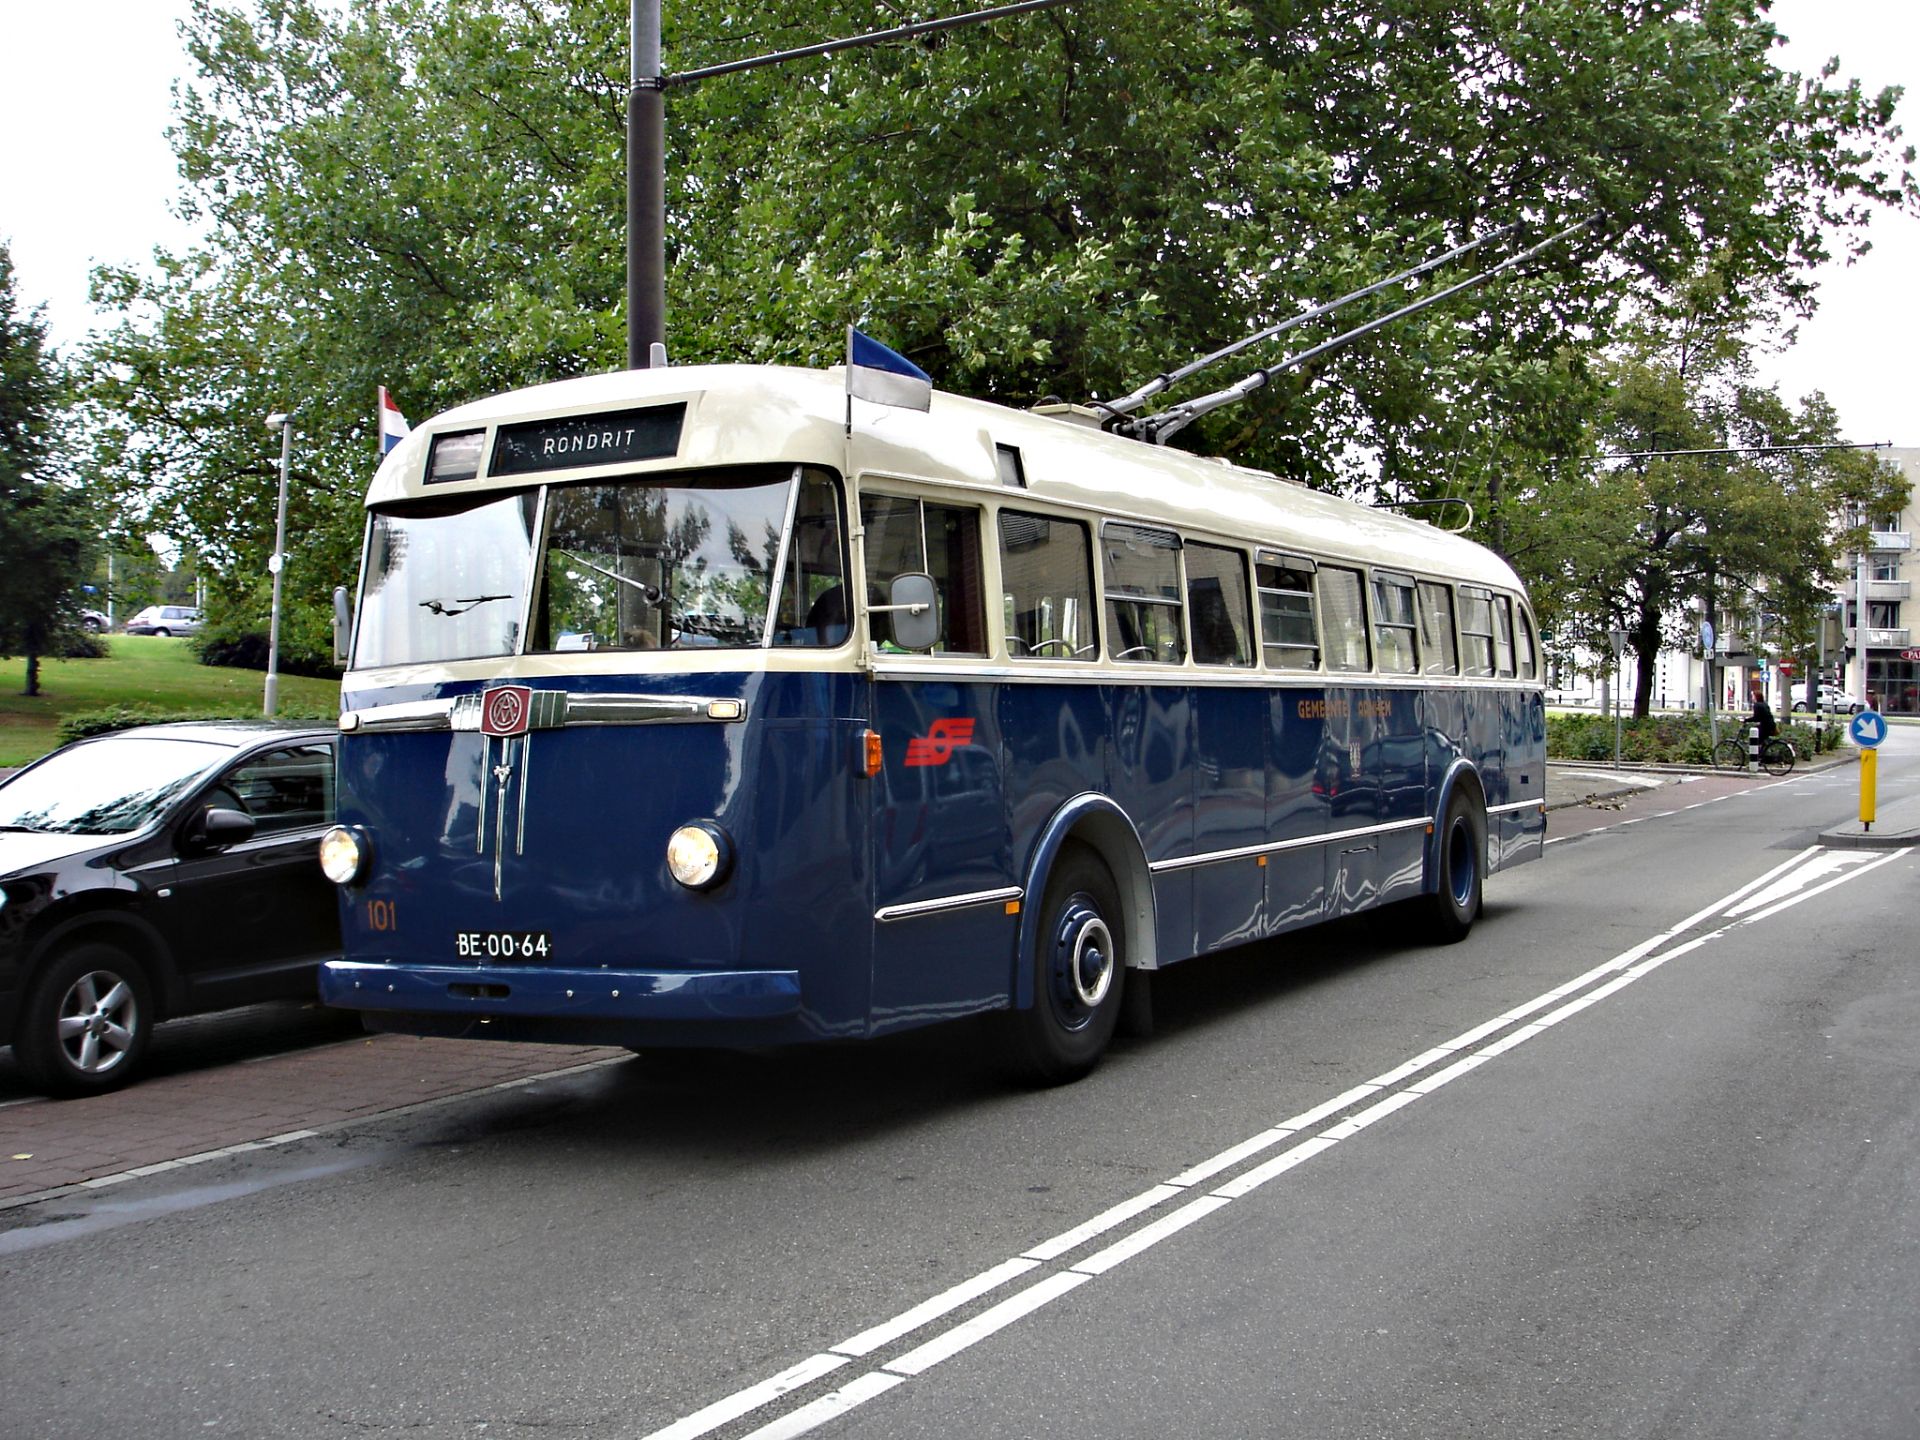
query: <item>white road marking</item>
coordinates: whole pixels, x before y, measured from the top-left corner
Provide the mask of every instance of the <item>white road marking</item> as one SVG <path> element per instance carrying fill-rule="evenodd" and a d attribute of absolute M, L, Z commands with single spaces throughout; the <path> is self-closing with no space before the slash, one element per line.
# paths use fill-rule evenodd
<path fill-rule="evenodd" d="M 1372 1103 L 1092 1254 L 1032 1284 L 898 1357 L 753 1432 L 746 1440 L 795 1440 L 993 1335 L 1384 1119 L 1611 996 L 1669 962 L 1910 854 L 1911 848 L 1889 851 L 1869 860 L 1849 852 L 1843 859 L 1817 845 L 1792 857 L 1672 926 L 1585 973 L 1359 1085 L 1228 1148 L 1197 1165 L 801 1364 L 652 1433 L 645 1440 L 695 1440 L 916 1329 L 1169 1201 L 1366 1100 Z M 1682 939 L 1709 920 L 1721 922 L 1705 933 Z"/>

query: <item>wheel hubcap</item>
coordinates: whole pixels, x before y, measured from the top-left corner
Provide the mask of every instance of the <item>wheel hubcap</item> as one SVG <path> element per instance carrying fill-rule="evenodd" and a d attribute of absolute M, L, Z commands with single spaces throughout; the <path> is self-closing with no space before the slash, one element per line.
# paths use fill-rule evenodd
<path fill-rule="evenodd" d="M 72 1067 L 86 1074 L 102 1074 L 122 1062 L 131 1046 L 138 1019 L 137 1004 L 130 986 L 121 978 L 109 972 L 91 972 L 79 978 L 62 1001 L 57 1029 L 60 1043 Z"/>
<path fill-rule="evenodd" d="M 1054 995 L 1069 1022 L 1082 1021 L 1099 1007 L 1111 989 L 1115 977 L 1116 948 L 1107 925 L 1085 896 L 1076 895 L 1063 910 L 1055 940 L 1052 973 Z"/>
<path fill-rule="evenodd" d="M 1476 864 L 1471 826 L 1464 819 L 1456 822 L 1449 836 L 1449 871 L 1452 898 L 1457 906 L 1465 907 L 1472 898 Z"/>

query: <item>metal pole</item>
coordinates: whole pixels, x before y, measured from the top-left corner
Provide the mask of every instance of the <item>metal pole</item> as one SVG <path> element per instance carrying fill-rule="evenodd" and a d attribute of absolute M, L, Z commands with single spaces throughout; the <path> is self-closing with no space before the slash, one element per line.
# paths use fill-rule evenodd
<path fill-rule="evenodd" d="M 275 549 L 269 567 L 273 576 L 269 644 L 263 710 L 265 716 L 272 717 L 277 709 L 278 669 L 278 645 L 285 552 L 286 515 L 290 465 L 292 415 L 277 416 L 282 436 L 279 480 Z"/>
<path fill-rule="evenodd" d="M 1855 694 L 1863 705 L 1868 704 L 1868 668 L 1869 564 L 1870 539 L 1858 554 L 1855 579 L 1856 603 L 1855 647 L 1858 669 L 1858 688 Z M 1863 513 L 1863 524 L 1871 526 L 1871 516 Z"/>
<path fill-rule="evenodd" d="M 628 102 L 627 188 L 628 260 L 628 329 L 627 362 L 630 369 L 645 368 L 654 356 L 654 346 L 665 347 L 665 157 L 664 153 L 665 93 L 661 69 L 661 0 L 632 0 L 631 15 L 632 82 Z"/>

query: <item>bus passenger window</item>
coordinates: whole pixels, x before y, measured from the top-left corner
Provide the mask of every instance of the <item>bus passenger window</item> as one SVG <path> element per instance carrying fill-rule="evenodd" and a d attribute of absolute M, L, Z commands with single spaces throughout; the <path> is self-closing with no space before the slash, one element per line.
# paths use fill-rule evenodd
<path fill-rule="evenodd" d="M 1090 539 L 1087 527 L 1079 522 L 1004 510 L 998 520 L 1007 651 L 1012 658 L 1094 661 L 1097 657 Z"/>
<path fill-rule="evenodd" d="M 1516 617 L 1515 637 L 1518 675 L 1524 679 L 1538 679 L 1533 624 L 1523 605 L 1519 610 Z"/>
<path fill-rule="evenodd" d="M 1416 637 L 1414 586 L 1410 578 L 1376 573 L 1373 579 L 1374 613 L 1374 630 L 1378 668 L 1382 673 L 1415 674 L 1419 671 Z"/>
<path fill-rule="evenodd" d="M 1483 589 L 1462 586 L 1460 590 L 1460 625 L 1463 674 L 1477 677 L 1491 677 L 1494 673 L 1494 642 L 1491 592 Z"/>
<path fill-rule="evenodd" d="M 1505 596 L 1496 596 L 1493 600 L 1495 624 L 1495 666 L 1497 674 L 1504 677 L 1514 676 L 1513 613 L 1511 599 Z"/>
<path fill-rule="evenodd" d="M 1102 546 L 1106 594 L 1107 642 L 1110 659 L 1140 663 L 1179 664 L 1186 658 L 1178 570 L 1181 541 L 1175 533 L 1130 525 L 1110 524 L 1103 529 Z"/>
<path fill-rule="evenodd" d="M 1313 561 L 1261 552 L 1256 565 L 1256 584 L 1259 596 L 1263 658 L 1269 667 L 1314 670 L 1319 668 L 1319 648 L 1315 626 L 1313 599 Z"/>
<path fill-rule="evenodd" d="M 1239 551 L 1192 542 L 1185 547 L 1188 601 L 1193 653 L 1197 663 L 1242 666 L 1252 665 L 1248 592 L 1245 559 Z"/>
<path fill-rule="evenodd" d="M 977 509 L 948 506 L 908 497 L 868 494 L 862 497 L 868 603 L 885 604 L 895 576 L 918 572 L 932 575 L 938 599 L 940 629 L 933 653 L 977 655 L 986 654 L 982 562 Z M 885 649 L 892 644 L 891 615 L 869 615 L 869 640 Z"/>
<path fill-rule="evenodd" d="M 1422 674 L 1456 675 L 1459 671 L 1455 633 L 1452 591 L 1446 584 L 1419 581 L 1417 588 L 1420 654 L 1422 658 Z"/>
<path fill-rule="evenodd" d="M 1370 668 L 1367 624 L 1362 576 L 1358 571 L 1322 565 L 1317 574 L 1319 604 L 1325 621 L 1327 666 L 1330 670 L 1344 672 L 1366 671 Z"/>

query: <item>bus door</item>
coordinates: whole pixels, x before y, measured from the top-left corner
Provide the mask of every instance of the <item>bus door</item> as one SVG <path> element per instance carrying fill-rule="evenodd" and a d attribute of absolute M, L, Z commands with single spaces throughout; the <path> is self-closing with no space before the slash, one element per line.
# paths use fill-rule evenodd
<path fill-rule="evenodd" d="M 1018 885 L 1009 837 L 1001 758 L 1006 754 L 994 684 L 983 674 L 987 653 L 979 509 L 917 498 L 867 492 L 862 498 L 868 603 L 884 604 L 895 576 L 913 572 L 932 576 L 938 599 L 939 637 L 930 653 L 909 654 L 894 643 L 891 614 L 868 612 L 866 620 L 873 669 L 872 728 L 880 736 L 881 768 L 872 777 L 874 909 L 872 1024 L 879 1031 L 1005 1004 L 1018 921 Z"/>

